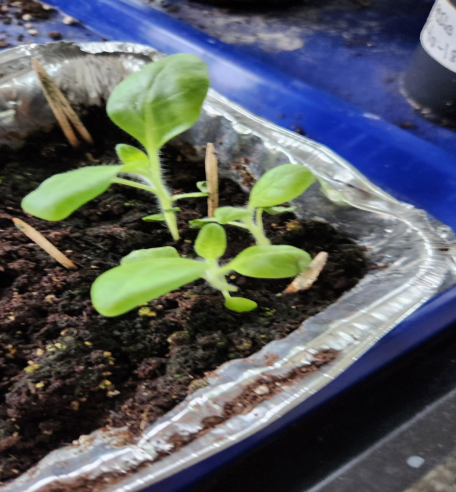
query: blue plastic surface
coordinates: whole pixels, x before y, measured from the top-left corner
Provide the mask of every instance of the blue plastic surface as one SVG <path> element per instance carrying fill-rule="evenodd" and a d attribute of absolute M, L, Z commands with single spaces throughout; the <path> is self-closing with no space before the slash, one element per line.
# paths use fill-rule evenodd
<path fill-rule="evenodd" d="M 164 14 L 140 5 L 113 0 L 47 0 L 51 4 L 61 8 L 108 38 L 148 44 L 166 53 L 193 52 L 204 58 L 209 65 L 213 88 L 259 115 L 288 128 L 298 125 L 306 129 L 308 136 L 330 147 L 351 162 L 375 183 L 393 195 L 427 210 L 441 220 L 456 229 L 456 158 L 443 150 L 294 78 L 177 21 Z M 327 400 L 430 337 L 456 320 L 456 288 L 452 288 L 429 302 L 381 340 L 374 348 L 341 376 L 317 394 L 256 435 L 149 489 L 155 491 L 178 491 L 297 418 L 316 408 Z"/>
<path fill-rule="evenodd" d="M 417 45 L 420 33 L 434 0 L 371 0 L 368 8 L 363 8 L 357 0 L 312 0 L 308 2 L 296 1 L 291 6 L 278 9 L 221 9 L 190 0 L 149 0 L 154 7 L 211 36 L 236 47 L 244 53 L 255 57 L 291 76 L 321 89 L 397 125 L 403 125 L 411 132 L 456 155 L 456 140 L 454 131 L 434 124 L 418 115 L 401 94 L 401 76 L 408 64 Z"/>

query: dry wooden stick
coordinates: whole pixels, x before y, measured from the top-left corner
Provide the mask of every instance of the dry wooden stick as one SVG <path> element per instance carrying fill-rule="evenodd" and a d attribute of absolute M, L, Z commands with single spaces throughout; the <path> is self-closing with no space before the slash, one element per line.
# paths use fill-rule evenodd
<path fill-rule="evenodd" d="M 327 261 L 328 253 L 324 252 L 319 252 L 311 262 L 308 267 L 297 276 L 289 286 L 285 289 L 284 293 L 295 293 L 301 290 L 306 290 L 310 288 L 316 280 L 324 267 Z"/>
<path fill-rule="evenodd" d="M 214 212 L 218 207 L 219 202 L 218 187 L 218 164 L 217 159 L 215 155 L 214 145 L 212 143 L 208 143 L 206 148 L 205 167 L 206 176 L 208 191 L 208 217 L 214 217 Z"/>
<path fill-rule="evenodd" d="M 69 142 L 73 147 L 77 147 L 79 143 L 78 139 L 71 125 L 73 125 L 76 130 L 87 143 L 93 144 L 93 140 L 84 125 L 71 106 L 59 88 L 37 59 L 32 58 L 32 66 L 38 77 L 44 93 L 47 100 L 61 128 Z"/>
<path fill-rule="evenodd" d="M 16 227 L 33 241 L 45 251 L 58 262 L 66 268 L 72 270 L 76 270 L 77 268 L 75 264 L 61 252 L 51 243 L 39 232 L 34 228 L 20 219 L 16 218 L 12 218 L 13 221 Z"/>

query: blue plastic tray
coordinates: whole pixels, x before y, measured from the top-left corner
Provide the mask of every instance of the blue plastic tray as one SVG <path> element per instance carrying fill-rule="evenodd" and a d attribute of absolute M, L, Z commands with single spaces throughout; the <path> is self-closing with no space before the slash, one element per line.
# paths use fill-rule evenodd
<path fill-rule="evenodd" d="M 223 41 L 289 75 L 375 114 L 394 124 L 407 127 L 408 131 L 456 155 L 456 138 L 453 130 L 435 124 L 416 113 L 401 93 L 402 73 L 409 63 L 419 41 L 419 35 L 435 0 L 372 0 L 368 8 L 362 8 L 359 0 L 324 0 L 296 1 L 290 6 L 278 9 L 222 9 L 192 0 L 143 0 L 152 1 L 155 8 L 211 36 Z"/>
<path fill-rule="evenodd" d="M 208 63 L 213 86 L 216 90 L 255 113 L 285 127 L 297 124 L 296 115 L 301 115 L 299 122 L 309 137 L 326 145 L 344 157 L 376 184 L 399 199 L 406 201 L 426 210 L 456 230 L 456 157 L 372 115 L 363 112 L 342 101 L 281 72 L 161 13 L 140 4 L 117 0 L 48 0 L 48 2 L 80 20 L 106 38 L 148 44 L 166 53 L 191 52 L 200 56 Z M 172 492 L 182 489 L 294 420 L 302 416 L 443 329 L 456 320 L 456 286 L 430 301 L 403 322 L 341 376 L 318 393 L 263 431 L 199 464 L 152 487 L 147 490 Z"/>

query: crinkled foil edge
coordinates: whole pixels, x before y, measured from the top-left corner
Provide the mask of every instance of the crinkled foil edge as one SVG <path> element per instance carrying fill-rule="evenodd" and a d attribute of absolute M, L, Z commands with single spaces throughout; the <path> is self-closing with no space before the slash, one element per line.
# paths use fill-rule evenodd
<path fill-rule="evenodd" d="M 300 214 L 305 217 L 328 221 L 366 247 L 374 262 L 389 267 L 372 271 L 354 288 L 323 312 L 305 321 L 300 328 L 286 338 L 269 344 L 249 358 L 231 361 L 218 368 L 209 378 L 209 385 L 193 394 L 146 430 L 141 437 L 132 443 L 126 442 L 126 429 L 97 430 L 89 436 L 83 436 L 73 445 L 52 452 L 32 469 L 1 490 L 23 492 L 61 490 L 65 488 L 127 492 L 139 490 L 188 467 L 242 440 L 267 426 L 323 388 L 364 354 L 383 336 L 430 298 L 456 282 L 452 248 L 455 240 L 451 230 L 410 205 L 398 201 L 375 186 L 338 155 L 318 143 L 262 120 L 211 90 L 201 119 L 195 127 L 178 138 L 175 143 L 201 157 L 206 142 L 215 141 L 223 172 L 232 173 L 230 163 L 248 155 L 248 170 L 257 176 L 269 168 L 284 162 L 303 163 L 331 188 L 325 197 L 317 183 L 298 203 Z M 17 147 L 32 130 L 49 128 L 54 124 L 30 67 L 30 57 L 37 56 L 66 91 L 74 105 L 99 104 L 120 79 L 146 62 L 163 56 L 151 48 L 133 44 L 110 43 L 53 43 L 45 46 L 29 45 L 8 50 L 0 55 L 0 68 L 5 75 L 0 80 L 0 143 Z M 310 365 L 318 352 L 333 349 L 339 353 L 334 360 L 306 378 L 282 386 L 281 391 L 246 413 L 230 418 L 175 452 L 170 438 L 175 435 L 192 436 L 203 429 L 202 419 L 222 415 L 224 406 L 242 393 L 244 389 L 272 377 L 284 376 L 293 369 Z M 154 462 L 158 454 L 167 456 Z"/>

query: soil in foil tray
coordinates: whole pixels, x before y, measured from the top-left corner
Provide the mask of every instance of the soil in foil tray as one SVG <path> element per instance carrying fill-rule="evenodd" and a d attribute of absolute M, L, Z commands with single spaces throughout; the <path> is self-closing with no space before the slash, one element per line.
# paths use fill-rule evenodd
<path fill-rule="evenodd" d="M 321 251 L 329 252 L 329 260 L 318 280 L 310 290 L 294 294 L 281 294 L 291 280 L 259 280 L 232 274 L 229 280 L 240 288 L 239 294 L 257 302 L 260 307 L 249 313 L 236 313 L 223 308 L 223 296 L 201 279 L 119 317 L 107 318 L 95 312 L 90 300 L 90 285 L 103 272 L 119 264 L 121 258 L 135 249 L 172 245 L 189 258 L 195 256 L 193 247 L 198 231 L 187 227 L 187 221 L 207 216 L 206 198 L 192 199 L 179 202 L 182 211 L 178 214 L 181 239 L 176 245 L 162 224 L 141 221 L 142 217 L 157 212 L 154 198 L 145 191 L 116 185 L 62 222 L 46 222 L 23 213 L 20 204 L 24 196 L 53 174 L 87 165 L 115 162 L 114 145 L 129 140 L 98 115 L 93 113 L 86 122 L 97 143 L 90 155 L 70 149 L 57 130 L 30 140 L 27 146 L 16 153 L 3 152 L 0 178 L 0 483 L 16 478 L 52 450 L 71 443 L 80 436 L 103 426 L 128 426 L 134 434 L 170 410 L 196 388 L 200 387 L 205 374 L 227 361 L 248 356 L 272 341 L 285 337 L 306 319 L 324 309 L 357 283 L 368 269 L 362 248 L 327 224 L 314 221 L 302 222 L 290 213 L 265 217 L 266 233 L 274 244 L 290 244 L 304 249 L 314 256 Z M 162 157 L 171 189 L 179 193 L 195 191 L 195 182 L 205 179 L 203 162 L 191 162 L 172 148 L 166 148 Z M 37 229 L 78 265 L 78 271 L 65 270 L 13 225 L 12 217 L 21 218 Z M 220 205 L 245 205 L 247 196 L 237 184 L 228 180 L 220 180 Z M 224 258 L 228 260 L 253 242 L 249 234 L 241 229 L 227 226 L 228 248 Z M 233 169 L 241 169 L 245 179 L 248 175 L 239 162 L 232 162 Z"/>

